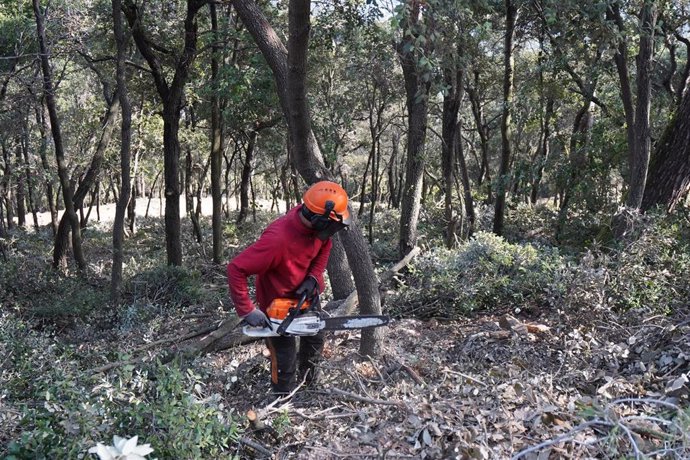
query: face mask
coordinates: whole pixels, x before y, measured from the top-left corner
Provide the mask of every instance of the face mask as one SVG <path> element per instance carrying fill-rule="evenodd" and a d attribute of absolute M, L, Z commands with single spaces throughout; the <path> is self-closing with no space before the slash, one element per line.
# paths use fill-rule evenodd
<path fill-rule="evenodd" d="M 336 214 L 336 216 L 341 220 L 337 221 L 330 218 L 331 214 L 334 210 L 335 202 L 328 200 L 325 205 L 325 209 L 324 213 L 320 215 L 312 212 L 305 206 L 303 204 L 302 211 L 304 216 L 309 220 L 316 235 L 320 240 L 325 241 L 340 230 L 347 228 L 347 225 L 342 222 L 342 217 Z"/>

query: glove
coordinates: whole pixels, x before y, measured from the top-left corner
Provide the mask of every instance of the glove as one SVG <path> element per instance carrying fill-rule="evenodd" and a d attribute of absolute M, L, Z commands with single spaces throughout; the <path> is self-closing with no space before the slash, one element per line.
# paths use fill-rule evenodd
<path fill-rule="evenodd" d="M 318 291 L 318 282 L 314 277 L 310 275 L 311 276 L 307 276 L 297 289 L 296 288 L 295 293 L 299 298 L 305 293 L 307 294 L 307 298 L 313 297 L 314 293 Z"/>
<path fill-rule="evenodd" d="M 250 326 L 257 327 L 263 327 L 269 325 L 269 321 L 265 313 L 260 310 L 256 308 L 248 314 L 243 318 Z"/>

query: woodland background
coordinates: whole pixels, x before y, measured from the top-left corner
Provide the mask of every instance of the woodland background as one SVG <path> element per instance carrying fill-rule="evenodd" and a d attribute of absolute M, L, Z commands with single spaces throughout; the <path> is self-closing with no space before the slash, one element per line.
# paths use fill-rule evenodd
<path fill-rule="evenodd" d="M 157 458 L 355 458 L 686 458 L 690 454 L 688 392 L 690 353 L 690 213 L 690 4 L 686 1 L 454 0 L 216 1 L 92 0 L 33 2 L 1 0 L 0 9 L 0 452 L 8 458 L 84 458 L 89 448 L 116 435 L 151 443 Z M 386 313 L 396 319 L 386 330 L 334 334 L 329 342 L 323 387 L 277 406 L 261 407 L 266 388 L 267 363 L 258 344 L 240 345 L 224 276 L 224 263 L 256 239 L 268 222 L 298 203 L 305 186 L 323 178 L 340 182 L 349 193 L 357 224 L 336 238 L 328 272 L 327 297 L 337 312 Z M 257 408 L 264 425 L 247 424 L 245 411 Z"/>

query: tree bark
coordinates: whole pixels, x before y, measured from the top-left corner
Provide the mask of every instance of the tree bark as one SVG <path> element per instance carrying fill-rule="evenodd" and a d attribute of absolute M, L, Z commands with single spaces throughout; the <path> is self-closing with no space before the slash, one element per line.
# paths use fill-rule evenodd
<path fill-rule="evenodd" d="M 43 14 L 38 0 L 33 0 L 33 8 L 36 21 L 42 71 L 43 75 L 43 88 L 49 115 L 53 137 L 59 177 L 62 189 L 65 211 L 68 217 L 72 233 L 72 249 L 78 268 L 82 270 L 87 267 L 82 250 L 81 230 L 73 201 L 73 193 L 66 164 L 60 124 L 57 112 L 57 108 L 48 51 L 46 43 L 44 21 Z M 55 254 L 58 252 L 58 239 L 56 238 Z"/>
<path fill-rule="evenodd" d="M 223 122 L 219 91 L 219 69 L 220 49 L 218 42 L 218 23 L 217 12 L 215 3 L 209 4 L 213 37 L 213 42 L 211 58 L 211 77 L 213 90 L 211 100 L 211 179 L 212 213 L 213 255 L 213 262 L 219 265 L 222 261 L 222 204 L 221 181 L 223 137 Z"/>
<path fill-rule="evenodd" d="M 686 86 L 681 103 L 659 142 L 649 165 L 649 180 L 644 195 L 641 208 L 646 211 L 656 206 L 662 206 L 670 212 L 674 211 L 681 201 L 690 191 L 690 90 Z"/>
<path fill-rule="evenodd" d="M 396 46 L 404 76 L 406 96 L 406 105 L 408 113 L 408 130 L 404 188 L 402 195 L 399 246 L 399 253 L 402 258 L 415 247 L 417 239 L 417 228 L 422 192 L 425 164 L 425 147 L 428 112 L 428 98 L 430 87 L 430 78 L 425 79 L 419 66 L 419 56 L 412 51 L 416 37 L 421 11 L 420 2 L 411 1 L 407 19 L 404 25 L 403 40 Z"/>
<path fill-rule="evenodd" d="M 510 162 L 512 154 L 512 120 L 514 84 L 514 60 L 513 45 L 515 33 L 515 27 L 518 13 L 517 6 L 513 0 L 505 0 L 506 14 L 506 31 L 504 41 L 504 70 L 503 93 L 503 106 L 501 127 L 502 143 L 502 151 L 497 184 L 493 232 L 498 235 L 503 235 L 506 194 L 506 187 L 509 175 Z"/>
<path fill-rule="evenodd" d="M 253 167 L 253 156 L 256 143 L 257 133 L 255 130 L 251 130 L 248 136 L 245 152 L 245 156 L 241 175 L 240 190 L 240 208 L 237 219 L 237 223 L 240 224 L 245 222 L 249 209 L 249 191 L 250 183 Z"/>
<path fill-rule="evenodd" d="M 652 62 L 653 58 L 654 32 L 656 27 L 657 11 L 654 0 L 646 0 L 642 8 L 640 21 L 641 25 L 639 52 L 637 56 L 637 96 L 634 120 L 634 144 L 629 146 L 631 153 L 629 188 L 626 204 L 629 208 L 639 209 L 642 203 L 647 176 L 651 147 L 650 115 L 651 97 Z"/>
<path fill-rule="evenodd" d="M 122 286 L 123 266 L 124 219 L 130 195 L 131 186 L 130 182 L 131 109 L 126 82 L 125 56 L 127 41 L 124 30 L 124 22 L 121 10 L 121 0 L 112 0 L 112 13 L 114 25 L 114 33 L 117 46 L 116 75 L 118 96 L 122 114 L 121 133 L 120 162 L 122 184 L 121 188 L 122 192 L 117 201 L 115 218 L 113 226 L 113 262 L 111 276 L 111 297 L 114 303 L 119 301 Z"/>
<path fill-rule="evenodd" d="M 454 67 L 444 67 L 444 82 L 447 88 L 443 101 L 442 124 L 442 141 L 441 162 L 443 178 L 444 198 L 444 214 L 446 225 L 446 246 L 451 249 L 455 243 L 456 229 L 456 221 L 453 208 L 453 190 L 455 166 L 456 159 L 455 155 L 457 151 L 455 145 L 458 140 L 457 132 L 458 126 L 457 122 L 462 96 L 462 90 L 463 70 Z"/>

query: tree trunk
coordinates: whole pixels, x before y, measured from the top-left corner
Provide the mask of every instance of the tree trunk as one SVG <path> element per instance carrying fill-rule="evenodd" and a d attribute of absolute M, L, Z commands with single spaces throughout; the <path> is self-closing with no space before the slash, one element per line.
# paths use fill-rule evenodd
<path fill-rule="evenodd" d="M 115 128 L 115 120 L 120 104 L 117 94 L 114 94 L 107 112 L 99 141 L 95 152 L 87 171 L 73 196 L 73 204 L 76 209 L 81 209 L 85 199 L 90 190 L 97 181 L 105 155 L 108 146 L 112 138 L 112 135 Z M 70 231 L 69 220 L 65 213 L 60 220 L 55 238 L 56 243 L 54 251 L 54 265 L 65 266 L 66 262 L 66 254 L 69 244 L 69 235 Z"/>
<path fill-rule="evenodd" d="M 511 120 L 514 88 L 514 59 L 513 46 L 517 16 L 517 6 L 513 0 L 505 0 L 506 14 L 506 31 L 504 41 L 504 70 L 503 93 L 503 107 L 501 127 L 502 141 L 502 151 L 497 184 L 493 232 L 498 235 L 503 235 L 506 194 L 506 188 L 509 176 L 509 167 L 512 154 L 512 124 Z"/>
<path fill-rule="evenodd" d="M 211 75 L 213 89 L 211 101 L 211 179 L 212 213 L 213 255 L 213 262 L 219 265 L 222 261 L 222 204 L 221 181 L 223 135 L 223 122 L 219 91 L 219 69 L 220 49 L 218 42 L 218 23 L 216 6 L 213 2 L 209 4 L 214 45 L 212 46 L 211 63 Z"/>
<path fill-rule="evenodd" d="M 17 138 L 15 147 L 16 159 L 16 167 L 17 171 L 16 175 L 17 191 L 16 195 L 17 209 L 17 223 L 20 228 L 26 228 L 26 195 L 25 182 L 26 172 L 24 169 L 22 150 L 22 144 L 21 139 Z"/>
<path fill-rule="evenodd" d="M 43 74 L 43 89 L 48 109 L 55 150 L 58 172 L 62 189 L 65 211 L 69 220 L 72 233 L 72 247 L 75 260 L 80 270 L 86 269 L 86 262 L 83 255 L 82 249 L 81 232 L 78 219 L 73 201 L 73 195 L 66 164 L 61 130 L 57 112 L 57 108 L 48 51 L 45 36 L 45 30 L 39 0 L 33 0 L 33 7 L 36 20 L 38 38 L 39 44 L 41 65 Z M 55 253 L 57 254 L 59 241 L 56 237 Z M 60 261 L 54 258 L 54 264 Z"/>
<path fill-rule="evenodd" d="M 673 118 L 667 127 L 657 146 L 654 154 L 651 158 L 648 175 L 649 179 L 642 203 L 642 210 L 648 210 L 656 206 L 664 206 L 670 213 L 675 209 L 690 190 L 690 84 L 685 88 L 681 102 Z"/>
<path fill-rule="evenodd" d="M 429 78 L 424 79 L 423 70 L 419 68 L 419 56 L 412 51 L 416 37 L 412 30 L 417 28 L 421 13 L 421 7 L 418 2 L 412 1 L 407 22 L 404 26 L 404 39 L 396 46 L 402 68 L 405 83 L 406 97 L 406 105 L 408 113 L 408 130 L 404 188 L 402 195 L 399 246 L 399 253 L 402 258 L 416 246 L 417 238 L 417 228 L 422 192 L 425 164 L 425 147 L 428 111 L 428 96 L 430 88 Z"/>
<path fill-rule="evenodd" d="M 249 193 L 250 183 L 253 167 L 253 157 L 257 134 L 256 130 L 252 130 L 248 136 L 247 146 L 245 150 L 245 157 L 241 174 L 240 193 L 240 210 L 237 219 L 237 223 L 240 224 L 245 222 L 249 209 Z"/>
<path fill-rule="evenodd" d="M 459 120 L 456 132 L 456 141 L 455 143 L 456 155 L 459 165 L 460 172 L 464 193 L 464 199 L 465 213 L 467 217 L 467 229 L 466 236 L 467 238 L 471 237 L 474 232 L 476 217 L 469 176 L 462 142 L 462 138 L 460 134 L 462 131 L 462 120 Z"/>
<path fill-rule="evenodd" d="M 58 225 L 58 214 L 54 196 L 53 181 L 47 157 L 48 139 L 48 133 L 49 127 L 45 115 L 45 110 L 42 100 L 39 106 L 36 107 L 36 122 L 39 128 L 41 138 L 41 142 L 39 152 L 43 169 L 46 176 L 45 187 L 46 201 L 47 201 L 51 217 L 51 227 L 53 236 L 57 235 Z"/>
<path fill-rule="evenodd" d="M 444 82 L 447 88 L 443 98 L 441 163 L 443 179 L 444 197 L 444 214 L 446 225 L 446 247 L 452 248 L 455 242 L 456 222 L 453 211 L 453 189 L 456 154 L 455 144 L 458 139 L 457 133 L 458 125 L 457 121 L 462 95 L 463 70 L 447 67 L 444 70 Z"/>
<path fill-rule="evenodd" d="M 138 49 L 149 65 L 157 91 L 163 102 L 163 128 L 165 203 L 165 225 L 167 264 L 172 265 L 182 265 L 182 257 L 179 198 L 180 200 L 179 163 L 179 129 L 180 113 L 184 91 L 190 68 L 197 54 L 198 29 L 195 17 L 200 8 L 207 4 L 206 0 L 187 0 L 184 24 L 184 46 L 177 61 L 172 81 L 168 84 L 161 62 L 154 50 L 162 48 L 154 44 L 143 28 L 143 19 L 137 5 L 131 0 L 124 0 L 123 9 Z"/>
<path fill-rule="evenodd" d="M 115 304 L 119 301 L 122 286 L 124 226 L 125 213 L 130 197 L 131 186 L 130 181 L 130 172 L 131 120 L 131 109 L 126 82 L 125 56 L 127 41 L 124 31 L 123 18 L 121 12 L 121 0 L 112 0 L 112 13 L 114 24 L 114 33 L 117 46 L 116 74 L 118 95 L 122 114 L 120 160 L 122 183 L 122 192 L 117 201 L 115 218 L 113 226 L 113 262 L 111 276 L 111 298 Z"/>
<path fill-rule="evenodd" d="M 308 41 L 310 1 L 290 1 L 290 56 L 275 32 L 252 0 L 234 0 L 233 4 L 243 22 L 254 39 L 272 70 L 283 112 L 288 124 L 292 139 L 296 142 L 295 148 L 289 147 L 293 159 L 293 163 L 307 183 L 313 183 L 331 177 L 324 165 L 322 156 L 311 130 L 305 133 L 305 128 L 309 126 L 309 121 L 299 120 L 299 115 L 308 119 L 309 114 L 306 108 L 306 89 L 303 81 L 289 83 L 289 79 L 303 79 L 306 75 L 306 54 Z M 340 239 L 343 243 L 354 277 L 360 301 L 360 308 L 363 313 L 372 314 L 380 314 L 380 299 L 376 274 L 363 235 L 354 221 L 349 231 L 343 233 Z M 380 344 L 380 330 L 363 330 L 360 353 L 375 355 Z M 335 277 L 343 280 L 347 275 L 338 272 Z M 295 102 L 294 114 L 289 101 Z M 288 60 L 291 71 L 288 80 Z M 299 133 L 305 136 L 301 139 L 296 139 Z M 339 243 L 336 238 L 334 245 Z"/>
<path fill-rule="evenodd" d="M 29 160 L 29 142 L 27 125 L 23 131 L 22 144 L 22 149 L 28 195 L 29 206 L 32 214 L 35 232 L 39 232 L 38 211 L 38 206 L 36 202 L 36 197 L 34 191 L 34 183 Z"/>
<path fill-rule="evenodd" d="M 639 50 L 637 57 L 637 96 L 634 120 L 634 144 L 628 147 L 632 151 L 630 169 L 629 190 L 626 205 L 630 208 L 639 209 L 642 203 L 647 176 L 651 147 L 650 117 L 652 68 L 654 37 L 654 32 L 656 27 L 657 11 L 654 1 L 646 0 L 641 12 L 641 28 Z"/>
<path fill-rule="evenodd" d="M 2 142 L 2 148 L 3 158 L 5 165 L 3 178 L 4 192 L 5 190 L 4 197 L 6 205 L 7 228 L 11 230 L 14 226 L 13 204 L 12 193 L 13 188 L 12 183 L 13 170 L 12 165 L 12 159 L 4 140 Z"/>

